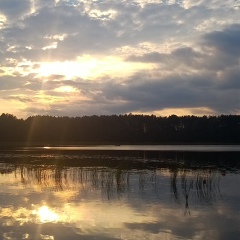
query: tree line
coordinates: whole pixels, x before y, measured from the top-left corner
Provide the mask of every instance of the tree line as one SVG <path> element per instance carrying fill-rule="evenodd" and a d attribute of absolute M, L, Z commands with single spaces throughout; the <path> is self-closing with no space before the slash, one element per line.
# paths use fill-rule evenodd
<path fill-rule="evenodd" d="M 98 116 L 68 117 L 42 116 L 32 116 L 25 119 L 19 119 L 13 115 L 4 112 L 0 117 L 0 142 L 30 142 L 34 143 L 41 142 L 46 142 L 59 144 L 78 143 L 97 143 L 120 144 L 126 143 L 131 144 L 160 144 L 169 143 L 196 144 L 200 143 L 213 144 L 236 144 L 240 143 L 240 115 L 203 116 L 179 116 L 173 115 L 166 117 L 158 117 L 154 115 L 136 115 L 132 114 L 118 115 L 113 115 L 109 116 L 105 115 Z"/>

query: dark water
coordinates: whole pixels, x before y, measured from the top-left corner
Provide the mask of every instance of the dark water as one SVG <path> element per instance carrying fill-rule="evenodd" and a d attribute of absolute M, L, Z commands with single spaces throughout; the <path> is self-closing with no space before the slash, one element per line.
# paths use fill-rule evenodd
<path fill-rule="evenodd" d="M 69 148 L 27 148 L 4 151 L 0 151 L 0 239 L 227 239 L 240 239 L 240 152 L 238 147 L 233 146 L 233 150 L 214 146 L 215 150 L 207 148 L 204 152 L 204 146 L 169 149 L 169 147 L 158 149 L 144 146 L 128 147 L 118 146 L 86 148 L 76 146 Z"/>

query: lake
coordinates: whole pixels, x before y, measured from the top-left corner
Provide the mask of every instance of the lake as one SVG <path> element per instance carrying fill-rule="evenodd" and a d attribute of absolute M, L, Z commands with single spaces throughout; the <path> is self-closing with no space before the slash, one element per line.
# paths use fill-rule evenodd
<path fill-rule="evenodd" d="M 128 239 L 219 239 L 223 240 L 240 239 L 240 146 L 235 146 L 169 145 L 117 146 L 48 146 L 16 148 L 0 151 L 0 239 Z"/>

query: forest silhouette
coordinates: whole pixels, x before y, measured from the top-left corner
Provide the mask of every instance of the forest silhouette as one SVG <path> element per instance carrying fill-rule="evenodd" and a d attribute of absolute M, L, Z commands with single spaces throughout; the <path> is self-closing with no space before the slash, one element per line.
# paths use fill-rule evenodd
<path fill-rule="evenodd" d="M 194 116 L 180 116 L 172 115 L 168 117 L 158 117 L 154 115 L 136 115 L 132 114 L 105 116 L 106 115 L 99 116 L 67 117 L 43 116 L 32 116 L 25 119 L 19 119 L 13 115 L 4 112 L 0 117 L 0 142 L 11 143 L 21 142 L 26 143 L 41 143 L 70 144 L 74 143 L 89 144 L 97 144 L 101 143 L 108 144 L 172 144 L 240 144 L 240 115 L 203 116 L 202 117 Z"/>

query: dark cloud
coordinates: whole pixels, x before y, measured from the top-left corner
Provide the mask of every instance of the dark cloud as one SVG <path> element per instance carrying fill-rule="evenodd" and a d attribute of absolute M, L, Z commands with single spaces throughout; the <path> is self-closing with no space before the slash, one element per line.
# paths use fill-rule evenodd
<path fill-rule="evenodd" d="M 197 67 L 199 62 L 205 57 L 202 53 L 196 51 L 189 47 L 182 47 L 172 51 L 171 53 L 167 54 L 156 52 L 147 53 L 141 56 L 137 56 L 133 55 L 128 57 L 126 60 L 129 61 L 143 62 L 152 63 L 160 63 L 166 65 L 166 66 L 171 68 L 182 65 L 186 65 L 189 67 Z"/>
<path fill-rule="evenodd" d="M 240 34 L 240 25 L 233 24 L 227 27 L 221 31 L 214 31 L 203 35 L 202 40 L 199 44 L 199 48 L 201 48 L 202 54 L 202 58 L 195 66 L 197 70 L 206 69 L 209 71 L 223 71 L 233 67 L 239 66 L 240 47 L 237 45 L 240 40 L 239 36 Z"/>
<path fill-rule="evenodd" d="M 125 112 L 134 111 L 144 111 L 148 112 L 156 109 L 161 110 L 165 108 L 192 108 L 207 107 L 215 111 L 220 114 L 226 112 L 231 113 L 239 109 L 239 88 L 235 87 L 228 90 L 222 88 L 222 84 L 214 83 L 219 81 L 214 76 L 204 75 L 183 75 L 182 76 L 174 75 L 168 78 L 155 80 L 148 79 L 139 81 L 139 76 L 131 82 L 124 85 L 118 85 L 114 83 L 107 84 L 103 90 L 103 95 L 108 99 L 114 101 L 120 100 L 127 102 Z"/>
<path fill-rule="evenodd" d="M 29 0 L 20 0 L 22 1 L 14 0 L 1 0 L 0 3 L 0 13 L 2 13 L 7 16 L 8 20 L 11 21 L 14 19 L 16 19 L 29 12 L 30 10 L 31 5 Z"/>
<path fill-rule="evenodd" d="M 228 89 L 238 90 L 240 91 L 240 75 L 239 66 L 231 68 L 230 68 L 221 73 L 218 80 L 217 85 L 219 88 L 227 90 Z M 240 103 L 240 92 L 239 93 L 239 105 Z"/>
<path fill-rule="evenodd" d="M 25 79 L 19 76 L 18 77 L 12 76 L 8 76 L 4 75 L 6 76 L 1 76 L 0 79 L 0 91 L 6 90 L 10 90 L 18 88 L 21 88 L 23 86 Z"/>
<path fill-rule="evenodd" d="M 149 62 L 154 63 L 162 62 L 166 61 L 167 55 L 168 54 L 163 54 L 156 52 L 150 52 L 152 53 L 148 53 L 141 56 L 132 55 L 126 58 L 127 61 L 145 62 Z"/>
<path fill-rule="evenodd" d="M 240 24 L 234 24 L 227 27 L 221 31 L 216 31 L 209 33 L 204 36 L 205 44 L 227 55 L 238 57 L 240 56 L 240 44 L 239 46 L 240 38 Z"/>

